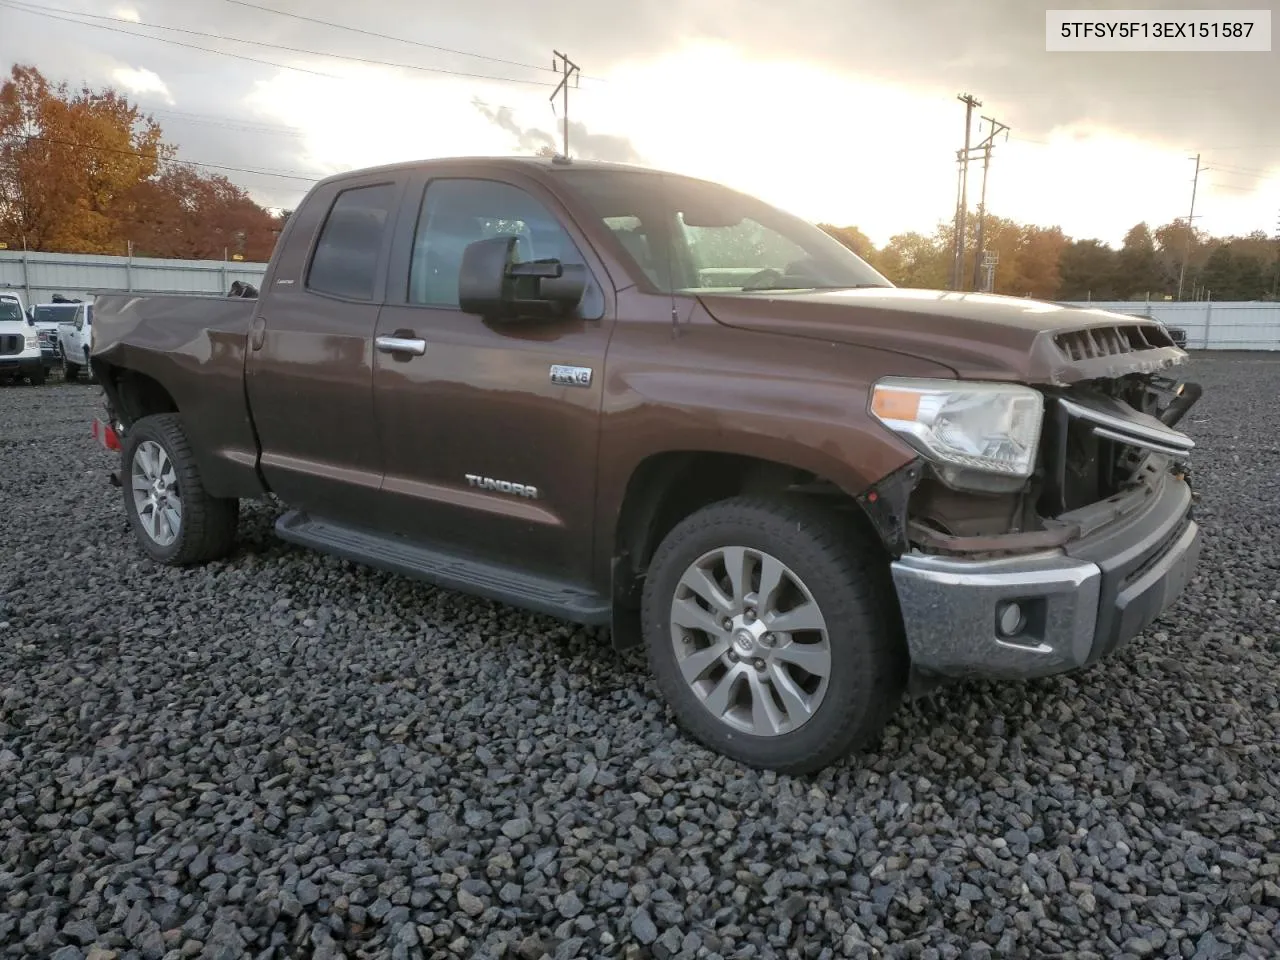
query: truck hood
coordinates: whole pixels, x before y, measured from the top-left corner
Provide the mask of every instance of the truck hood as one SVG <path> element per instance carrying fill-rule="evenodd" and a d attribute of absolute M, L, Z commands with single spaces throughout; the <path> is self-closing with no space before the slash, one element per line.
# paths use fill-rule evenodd
<path fill-rule="evenodd" d="M 1153 372 L 1184 362 L 1188 355 L 1173 344 L 1166 331 L 1155 321 L 1106 311 L 1006 296 L 899 288 L 833 290 L 777 291 L 699 295 L 706 309 L 719 322 L 730 327 L 758 332 L 809 338 L 906 354 L 948 366 L 961 378 L 1012 381 L 1062 386 L 1083 380 Z"/>

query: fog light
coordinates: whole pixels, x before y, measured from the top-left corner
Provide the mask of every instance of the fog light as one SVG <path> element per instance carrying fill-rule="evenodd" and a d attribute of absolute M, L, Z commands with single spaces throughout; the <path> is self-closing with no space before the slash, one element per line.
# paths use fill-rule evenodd
<path fill-rule="evenodd" d="M 1025 623 L 1025 617 L 1019 604 L 1015 602 L 1008 602 L 999 609 L 997 616 L 997 623 L 1000 634 L 1005 637 L 1011 637 L 1020 632 Z"/>

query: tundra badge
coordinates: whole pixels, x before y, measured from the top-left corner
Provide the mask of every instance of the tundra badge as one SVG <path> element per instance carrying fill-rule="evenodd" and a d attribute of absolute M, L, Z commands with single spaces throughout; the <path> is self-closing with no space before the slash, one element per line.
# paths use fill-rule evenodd
<path fill-rule="evenodd" d="M 522 496 L 532 499 L 538 498 L 538 491 L 534 486 L 510 482 L 472 474 L 464 474 L 469 486 Z"/>
<path fill-rule="evenodd" d="M 550 367 L 550 373 L 551 381 L 557 385 L 587 387 L 591 384 L 593 371 L 591 367 L 564 365 L 557 364 Z"/>

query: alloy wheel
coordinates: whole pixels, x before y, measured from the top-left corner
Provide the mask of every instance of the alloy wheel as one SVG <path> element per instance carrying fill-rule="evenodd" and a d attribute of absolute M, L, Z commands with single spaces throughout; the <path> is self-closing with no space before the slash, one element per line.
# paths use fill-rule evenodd
<path fill-rule="evenodd" d="M 810 590 L 793 570 L 769 553 L 740 546 L 726 546 L 709 551 L 690 564 L 678 581 L 670 609 L 670 632 L 680 673 L 703 707 L 724 723 L 752 736 L 775 737 L 797 730 L 815 714 L 826 695 L 833 657 L 826 621 Z"/>

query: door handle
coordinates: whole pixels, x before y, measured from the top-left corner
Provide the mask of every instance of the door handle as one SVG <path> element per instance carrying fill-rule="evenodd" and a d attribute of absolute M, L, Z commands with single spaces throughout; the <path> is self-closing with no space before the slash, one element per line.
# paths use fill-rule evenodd
<path fill-rule="evenodd" d="M 424 339 L 389 336 L 378 336 L 375 341 L 376 346 L 379 351 L 385 353 L 407 353 L 421 357 L 426 351 L 426 343 Z"/>

